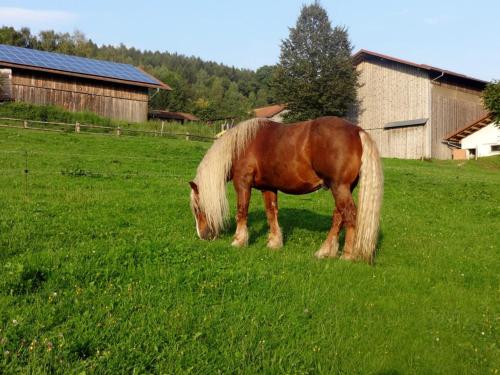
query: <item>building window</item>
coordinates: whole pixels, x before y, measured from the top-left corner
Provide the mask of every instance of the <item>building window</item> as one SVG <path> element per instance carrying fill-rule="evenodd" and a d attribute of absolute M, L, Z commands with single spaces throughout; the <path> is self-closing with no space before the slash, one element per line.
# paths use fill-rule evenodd
<path fill-rule="evenodd" d="M 500 150 L 500 144 L 498 145 L 492 145 L 491 148 L 491 152 L 499 152 Z"/>

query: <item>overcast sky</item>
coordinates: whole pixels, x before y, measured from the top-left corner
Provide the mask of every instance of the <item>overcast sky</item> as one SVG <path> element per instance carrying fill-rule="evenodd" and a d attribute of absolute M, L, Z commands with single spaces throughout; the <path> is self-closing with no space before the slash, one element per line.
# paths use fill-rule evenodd
<path fill-rule="evenodd" d="M 0 0 L 0 25 L 19 27 L 28 26 L 34 33 L 46 29 L 72 32 L 77 28 L 98 44 L 123 44 L 141 49 L 175 52 L 238 67 L 255 69 L 263 65 L 275 64 L 279 60 L 280 41 L 288 36 L 288 27 L 294 26 L 302 5 L 312 1 L 298 0 L 194 0 L 171 1 L 87 0 L 83 1 L 57 0 Z M 500 0 L 430 0 L 398 1 L 322 0 L 321 4 L 327 10 L 333 25 L 347 25 L 355 50 L 366 49 L 419 63 L 428 64 L 486 80 L 500 79 L 500 33 L 499 28 Z"/>

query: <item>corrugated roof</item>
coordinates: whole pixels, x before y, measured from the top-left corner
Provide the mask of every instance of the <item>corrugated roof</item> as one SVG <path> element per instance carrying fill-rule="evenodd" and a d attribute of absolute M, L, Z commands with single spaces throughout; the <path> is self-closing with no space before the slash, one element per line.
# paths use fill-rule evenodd
<path fill-rule="evenodd" d="M 269 118 L 274 116 L 286 109 L 286 105 L 282 104 L 278 104 L 274 105 L 268 106 L 254 109 L 255 116 L 258 117 Z"/>
<path fill-rule="evenodd" d="M 354 64 L 357 65 L 363 61 L 370 57 L 394 62 L 439 74 L 443 74 L 447 75 L 467 81 L 482 86 L 486 85 L 489 82 L 475 78 L 451 71 L 432 66 L 425 64 L 420 64 L 413 62 L 401 59 L 375 52 L 363 49 L 362 49 L 354 54 L 353 59 Z"/>
<path fill-rule="evenodd" d="M 487 126 L 493 122 L 493 117 L 491 113 L 490 113 L 485 116 L 481 117 L 482 118 L 476 120 L 457 130 L 450 133 L 443 138 L 443 140 L 453 143 L 460 143 L 462 139 L 475 132 Z"/>
<path fill-rule="evenodd" d="M 137 86 L 166 89 L 171 90 L 169 86 L 147 73 L 133 65 L 100 60 L 51 52 L 41 51 L 32 49 L 0 44 L 0 65 L 10 67 L 29 70 L 42 71 L 52 73 L 120 83 Z"/>

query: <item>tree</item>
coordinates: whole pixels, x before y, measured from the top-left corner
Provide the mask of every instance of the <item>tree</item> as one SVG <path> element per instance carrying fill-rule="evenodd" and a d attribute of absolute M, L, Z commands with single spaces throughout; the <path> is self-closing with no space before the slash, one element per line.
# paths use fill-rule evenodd
<path fill-rule="evenodd" d="M 491 112 L 494 117 L 497 124 L 500 124 L 500 81 L 493 81 L 488 84 L 482 94 L 483 101 L 486 108 Z"/>
<path fill-rule="evenodd" d="M 221 104 L 221 109 L 223 117 L 228 117 L 245 118 L 246 114 L 250 110 L 249 106 L 244 97 L 242 93 L 239 92 L 238 86 L 235 82 L 231 82 L 228 88 L 224 94 L 223 100 Z"/>
<path fill-rule="evenodd" d="M 160 67 L 152 71 L 154 76 L 164 82 L 167 82 L 172 89 L 172 91 L 161 90 L 155 93 L 151 96 L 150 103 L 151 108 L 172 111 L 185 111 L 188 103 L 189 94 L 187 91 L 188 86 L 180 75 L 171 71 L 165 67 Z"/>
<path fill-rule="evenodd" d="M 350 109 L 356 104 L 357 74 L 351 59 L 352 47 L 348 38 L 347 28 L 337 26 L 332 29 L 327 13 L 317 1 L 311 5 L 303 6 L 295 27 L 290 29 L 289 39 L 282 41 L 280 59 L 274 75 L 273 84 L 277 98 L 281 102 L 287 104 L 289 112 L 285 117 L 287 121 L 305 120 L 327 115 L 345 116 Z"/>
<path fill-rule="evenodd" d="M 19 32 L 12 27 L 5 27 L 5 26 L 0 29 L 0 44 L 5 44 L 17 46 L 27 48 L 32 48 L 37 45 L 37 41 L 35 37 L 31 35 L 30 29 L 25 27 L 20 29 Z"/>

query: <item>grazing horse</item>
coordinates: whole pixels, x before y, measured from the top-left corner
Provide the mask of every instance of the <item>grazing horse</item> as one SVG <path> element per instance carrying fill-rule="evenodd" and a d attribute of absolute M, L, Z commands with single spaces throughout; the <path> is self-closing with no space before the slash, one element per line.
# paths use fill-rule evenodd
<path fill-rule="evenodd" d="M 195 179 L 191 183 L 191 206 L 195 219 L 198 236 L 202 239 L 216 238 L 227 222 L 229 210 L 226 194 L 226 183 L 232 179 L 237 196 L 237 228 L 232 245 L 239 247 L 248 245 L 247 215 L 252 187 L 261 190 L 265 204 L 267 218 L 270 229 L 267 246 L 271 248 L 280 248 L 283 244 L 281 229 L 278 223 L 277 191 L 292 194 L 304 194 L 313 192 L 323 187 L 331 190 L 335 203 L 331 228 L 325 241 L 315 255 L 319 258 L 338 256 L 338 233 L 344 226 L 346 231 L 342 259 L 373 261 L 378 235 L 383 189 L 383 177 L 380 159 L 375 143 L 365 131 L 343 119 L 336 117 L 324 117 L 313 120 L 286 125 L 261 118 L 250 119 L 239 124 L 214 142 L 199 165 Z M 359 181 L 358 209 L 354 204 L 352 192 Z"/>

